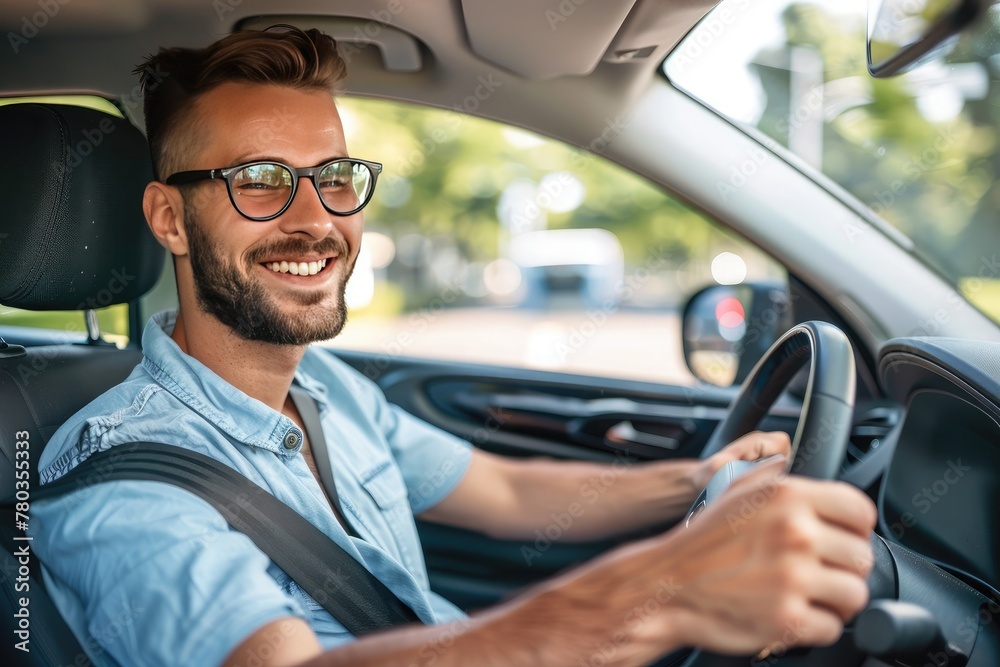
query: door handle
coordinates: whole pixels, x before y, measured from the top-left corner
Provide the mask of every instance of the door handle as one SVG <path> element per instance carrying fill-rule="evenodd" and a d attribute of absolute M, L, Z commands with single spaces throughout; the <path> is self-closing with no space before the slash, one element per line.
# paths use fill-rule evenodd
<path fill-rule="evenodd" d="M 676 450 L 680 445 L 679 439 L 637 430 L 630 420 L 623 420 L 609 428 L 605 433 L 605 437 L 609 442 L 619 446 L 632 444 L 656 447 L 661 449 Z"/>

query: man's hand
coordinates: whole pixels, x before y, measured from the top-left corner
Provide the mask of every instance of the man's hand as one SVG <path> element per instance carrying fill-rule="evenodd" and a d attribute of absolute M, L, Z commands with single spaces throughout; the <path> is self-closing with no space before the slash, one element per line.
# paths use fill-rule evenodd
<path fill-rule="evenodd" d="M 791 443 L 788 434 L 780 431 L 769 432 L 753 431 L 732 442 L 723 449 L 710 457 L 702 460 L 699 466 L 692 472 L 692 486 L 699 491 L 705 488 L 711 479 L 723 466 L 732 461 L 753 461 L 775 455 L 782 455 L 787 458 L 790 454 Z"/>
<path fill-rule="evenodd" d="M 877 517 L 873 503 L 863 493 L 845 484 L 786 476 L 781 462 L 774 461 L 740 479 L 686 529 L 675 530 L 663 538 L 659 547 L 663 560 L 659 568 L 673 593 L 665 619 L 680 642 L 728 654 L 755 654 L 765 647 L 781 652 L 794 645 L 830 645 L 840 637 L 844 624 L 864 607 L 868 599 L 867 576 L 874 563 L 869 541 Z"/>

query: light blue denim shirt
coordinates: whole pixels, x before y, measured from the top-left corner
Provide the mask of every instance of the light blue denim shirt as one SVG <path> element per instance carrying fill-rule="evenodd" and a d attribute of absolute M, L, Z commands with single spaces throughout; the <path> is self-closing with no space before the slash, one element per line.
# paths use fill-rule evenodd
<path fill-rule="evenodd" d="M 350 537 L 338 521 L 300 453 L 302 434 L 290 419 L 233 387 L 198 361 L 182 352 L 169 336 L 177 314 L 168 311 L 152 317 L 143 334 L 144 358 L 125 382 L 101 396 L 64 424 L 48 442 L 38 465 L 42 485 L 63 475 L 91 454 L 137 440 L 181 445 L 225 462 L 303 515 L 364 565 L 428 624 L 462 618 L 462 611 L 431 591 L 413 517 L 448 496 L 466 471 L 471 455 L 469 444 L 424 423 L 387 402 L 377 386 L 323 349 L 309 348 L 294 378 L 318 402 L 335 481 L 346 518 L 361 538 Z M 62 614 L 95 665 L 217 665 L 255 630 L 280 617 L 297 616 L 307 620 L 326 649 L 353 639 L 352 635 L 272 563 L 246 536 L 231 529 L 221 515 L 202 499 L 166 483 L 113 480 L 32 505 L 31 532 L 34 550 L 44 564 L 43 578 Z M 284 446 L 290 432 L 299 436 L 293 450 Z"/>

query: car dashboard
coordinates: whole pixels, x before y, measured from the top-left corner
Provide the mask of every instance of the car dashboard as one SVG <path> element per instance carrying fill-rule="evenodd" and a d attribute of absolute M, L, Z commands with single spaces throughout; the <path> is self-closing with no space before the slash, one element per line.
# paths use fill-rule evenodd
<path fill-rule="evenodd" d="M 878 496 L 879 530 L 887 549 L 883 581 L 888 590 L 873 590 L 872 598 L 885 597 L 916 604 L 930 611 L 942 635 L 941 656 L 948 654 L 944 647 L 960 648 L 965 656 L 939 664 L 1000 665 L 1000 533 L 996 522 L 1000 500 L 1000 344 L 941 338 L 910 338 L 890 340 L 879 353 L 879 375 L 887 396 L 905 407 Z M 884 664 L 910 664 L 890 661 Z"/>

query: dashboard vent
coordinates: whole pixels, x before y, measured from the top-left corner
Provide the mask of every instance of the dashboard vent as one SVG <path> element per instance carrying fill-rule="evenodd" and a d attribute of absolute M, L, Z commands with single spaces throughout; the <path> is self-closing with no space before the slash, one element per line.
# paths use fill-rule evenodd
<path fill-rule="evenodd" d="M 860 463 L 881 446 L 885 438 L 899 422 L 900 414 L 899 408 L 893 407 L 876 407 L 867 410 L 859 415 L 852 428 L 843 469 L 846 470 Z"/>

